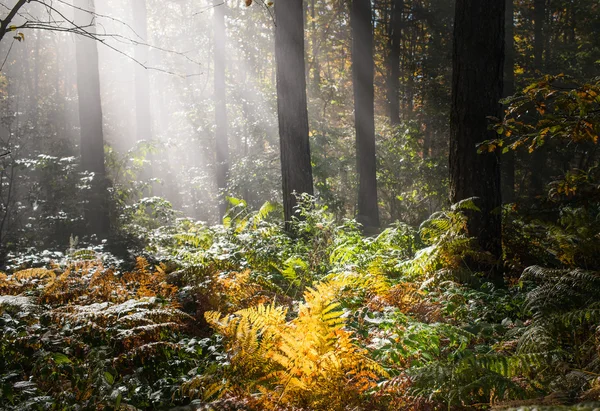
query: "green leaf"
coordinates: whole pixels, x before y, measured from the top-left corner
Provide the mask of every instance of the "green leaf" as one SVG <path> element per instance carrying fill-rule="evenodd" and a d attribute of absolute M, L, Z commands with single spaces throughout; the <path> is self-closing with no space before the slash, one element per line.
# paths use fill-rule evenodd
<path fill-rule="evenodd" d="M 113 385 L 114 381 L 114 378 L 112 374 L 107 371 L 104 372 L 104 377 L 107 382 L 109 385 Z"/>
<path fill-rule="evenodd" d="M 52 356 L 52 358 L 56 364 L 68 364 L 72 363 L 72 362 L 67 355 L 60 353 L 52 353 L 51 358 Z"/>

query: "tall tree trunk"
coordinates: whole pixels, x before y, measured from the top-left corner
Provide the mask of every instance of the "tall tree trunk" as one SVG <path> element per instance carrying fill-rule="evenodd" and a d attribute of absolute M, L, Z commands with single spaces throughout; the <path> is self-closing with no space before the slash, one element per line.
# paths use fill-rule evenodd
<path fill-rule="evenodd" d="M 140 141 L 144 140 L 148 141 L 152 139 L 151 127 L 150 100 L 150 92 L 148 70 L 136 63 L 135 72 L 135 93 L 136 115 L 136 141 Z M 147 13 L 146 0 L 133 0 L 133 14 L 134 30 L 144 43 L 148 43 L 147 18 Z M 137 61 L 144 65 L 149 65 L 149 55 L 147 45 L 140 44 L 135 46 L 134 56 Z"/>
<path fill-rule="evenodd" d="M 104 237 L 109 231 L 110 225 L 107 195 L 107 184 L 104 157 L 103 121 L 101 103 L 97 45 L 95 40 L 81 36 L 77 36 L 76 41 L 77 83 L 81 140 L 80 145 L 82 170 L 95 174 L 85 197 L 84 213 L 90 235 L 95 234 L 100 238 Z M 76 21 L 81 25 L 86 25 L 92 23 L 86 30 L 91 33 L 95 33 L 95 26 L 91 15 L 76 9 Z M 94 11 L 94 0 L 75 0 L 74 5 L 79 8 Z"/>
<path fill-rule="evenodd" d="M 357 220 L 367 228 L 379 227 L 379 217 L 377 196 L 376 163 L 375 129 L 374 118 L 374 81 L 373 36 L 371 0 L 352 0 L 351 13 L 352 43 L 352 59 L 354 94 L 357 169 L 358 177 L 358 210 Z"/>
<path fill-rule="evenodd" d="M 514 39 L 514 0 L 506 0 L 505 42 L 504 88 L 503 94 L 506 97 L 513 95 L 515 91 L 515 77 L 514 68 L 515 62 Z M 502 178 L 503 187 L 502 196 L 505 203 L 513 203 L 515 199 L 514 195 L 515 191 L 515 152 L 511 150 L 502 156 L 502 169 L 503 173 Z"/>
<path fill-rule="evenodd" d="M 543 61 L 544 43 L 544 32 L 545 10 L 545 0 L 534 0 L 534 70 L 542 70 Z"/>
<path fill-rule="evenodd" d="M 227 202 L 225 196 L 227 185 L 229 169 L 229 157 L 227 109 L 226 102 L 226 44 L 225 15 L 226 5 L 219 0 L 214 0 L 214 91 L 215 115 L 216 128 L 215 133 L 216 155 L 215 159 L 216 165 L 216 175 L 217 185 L 219 192 L 219 213 L 221 218 L 225 215 L 227 208 Z"/>
<path fill-rule="evenodd" d="M 545 0 L 534 0 L 534 70 L 539 71 L 543 71 L 544 39 L 545 5 Z M 544 184 L 543 177 L 546 167 L 546 154 L 544 148 L 537 148 L 532 154 L 532 158 L 530 163 L 531 179 L 531 196 L 534 197 L 542 195 L 544 190 Z"/>
<path fill-rule="evenodd" d="M 500 103 L 503 87 L 505 1 L 484 2 L 479 0 L 457 0 L 455 12 L 453 58 L 450 157 L 450 198 L 453 203 L 472 197 L 477 197 L 476 203 L 482 212 L 469 212 L 468 229 L 469 235 L 475 237 L 482 248 L 499 259 L 501 255 L 501 183 L 499 158 L 497 152 L 478 154 L 476 144 L 495 138 L 494 131 L 489 131 L 487 116 L 501 117 L 501 107 Z"/>
<path fill-rule="evenodd" d="M 278 114 L 282 176 L 284 215 L 288 230 L 297 202 L 293 192 L 313 194 L 313 185 L 309 139 L 309 133 L 304 56 L 304 32 L 302 0 L 286 0 L 275 2 L 275 14 L 276 18 L 275 41 Z"/>
<path fill-rule="evenodd" d="M 400 78 L 400 61 L 402 30 L 402 22 L 403 0 L 391 0 L 391 17 L 389 27 L 389 66 L 388 70 L 389 76 L 387 80 L 387 96 L 390 122 L 392 126 L 396 126 L 400 124 L 400 107 L 399 100 Z"/>
<path fill-rule="evenodd" d="M 313 71 L 313 90 L 318 92 L 321 81 L 320 64 L 318 52 L 319 52 L 317 44 L 318 44 L 318 32 L 316 28 L 316 0 L 311 0 L 311 19 L 312 41 L 312 49 Z"/>

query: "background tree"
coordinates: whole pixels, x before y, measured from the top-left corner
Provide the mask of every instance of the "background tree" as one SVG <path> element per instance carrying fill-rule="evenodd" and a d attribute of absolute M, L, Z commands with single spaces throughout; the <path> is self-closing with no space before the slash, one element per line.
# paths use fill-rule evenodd
<path fill-rule="evenodd" d="M 144 140 L 148 141 L 152 139 L 150 100 L 150 91 L 149 74 L 147 69 L 139 64 L 135 64 L 135 92 L 136 122 L 136 141 Z M 133 27 L 137 36 L 142 44 L 134 45 L 135 49 L 134 56 L 137 61 L 145 65 L 149 65 L 148 41 L 147 16 L 147 11 L 146 0 L 132 0 L 133 21 L 134 21 Z"/>
<path fill-rule="evenodd" d="M 84 213 L 89 229 L 89 234 L 96 234 L 100 239 L 109 233 L 110 225 L 107 192 L 107 183 L 105 166 L 104 147 L 103 121 L 101 101 L 97 43 L 89 37 L 78 36 L 76 40 L 77 86 L 79 103 L 81 167 L 83 171 L 91 174 L 84 206 Z M 76 0 L 75 5 L 77 7 L 75 20 L 82 25 L 86 25 L 89 32 L 95 34 L 93 13 L 95 9 L 94 0 Z"/>
<path fill-rule="evenodd" d="M 225 19 L 226 3 L 215 0 L 214 3 L 214 89 L 215 111 L 215 147 L 216 179 L 220 197 L 219 212 L 220 216 L 224 217 L 227 207 L 227 203 L 225 198 L 229 169 L 229 150 L 227 125 L 226 76 L 226 40 Z"/>

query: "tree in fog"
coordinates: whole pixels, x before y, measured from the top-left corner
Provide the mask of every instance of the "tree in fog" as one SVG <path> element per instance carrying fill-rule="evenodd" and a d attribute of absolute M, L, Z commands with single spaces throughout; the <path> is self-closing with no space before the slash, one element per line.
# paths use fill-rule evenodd
<path fill-rule="evenodd" d="M 136 121 L 136 141 L 147 140 L 152 140 L 151 124 L 150 99 L 150 88 L 148 70 L 140 64 L 135 64 L 135 89 Z M 144 43 L 148 43 L 147 11 L 146 0 L 132 0 L 133 22 L 133 26 L 135 33 Z M 149 57 L 148 52 L 148 46 L 145 44 L 137 44 L 135 47 L 134 56 L 135 60 L 142 64 L 147 65 Z"/>
<path fill-rule="evenodd" d="M 309 136 L 304 51 L 303 0 L 286 0 L 275 2 L 275 17 L 276 21 L 275 38 L 276 69 L 277 85 L 277 100 L 279 127 L 284 212 L 285 221 L 290 222 L 297 202 L 293 192 L 313 194 L 313 185 Z"/>
<path fill-rule="evenodd" d="M 399 99 L 400 81 L 400 61 L 402 45 L 402 16 L 404 0 L 392 0 L 391 5 L 389 28 L 389 36 L 388 75 L 386 87 L 388 104 L 389 118 L 392 126 L 396 126 L 400 124 L 400 103 Z"/>
<path fill-rule="evenodd" d="M 95 40 L 89 37 L 77 36 L 76 41 L 77 86 L 79 103 L 81 167 L 83 171 L 93 173 L 93 178 L 90 183 L 90 187 L 85 196 L 84 213 L 90 234 L 97 234 L 100 238 L 108 233 L 110 224 L 109 220 L 107 184 L 105 166 L 104 150 L 103 121 L 101 102 L 97 44 Z M 93 12 L 95 9 L 94 0 L 75 0 L 74 4 L 77 8 L 75 12 L 75 21 L 82 25 L 89 25 L 86 30 L 93 34 L 95 30 L 93 22 L 95 16 L 85 11 Z"/>
<path fill-rule="evenodd" d="M 496 257 L 501 257 L 501 208 L 500 165 L 497 151 L 477 154 L 477 145 L 484 141 L 493 139 L 495 132 L 488 129 L 488 116 L 501 117 L 501 107 L 498 101 L 502 98 L 503 85 L 505 1 L 484 2 L 476 0 L 457 0 L 455 12 L 452 89 L 450 156 L 450 199 L 454 203 L 473 197 L 477 197 L 476 203 L 482 212 L 469 213 L 468 230 L 469 234 L 477 239 L 483 249 L 490 252 Z"/>
<path fill-rule="evenodd" d="M 371 0 L 352 0 L 351 11 L 352 41 L 352 60 L 354 95 L 357 167 L 358 179 L 358 211 L 357 220 L 367 227 L 379 227 L 379 217 L 377 195 L 376 166 L 375 138 L 374 101 L 374 85 L 373 34 Z"/>
<path fill-rule="evenodd" d="M 215 149 L 216 175 L 217 187 L 219 191 L 219 214 L 222 218 L 226 211 L 227 205 L 224 192 L 227 187 L 228 174 L 229 170 L 229 155 L 227 121 L 226 86 L 226 43 L 225 16 L 226 4 L 218 0 L 214 0 L 214 92 L 215 114 Z"/>

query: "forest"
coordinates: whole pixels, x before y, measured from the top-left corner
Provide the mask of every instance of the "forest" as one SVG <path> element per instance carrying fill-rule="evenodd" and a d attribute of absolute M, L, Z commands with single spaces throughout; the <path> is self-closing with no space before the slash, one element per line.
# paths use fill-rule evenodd
<path fill-rule="evenodd" d="M 600 1 L 585 0 L 0 0 L 0 410 L 343 411 L 600 410 Z"/>

